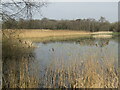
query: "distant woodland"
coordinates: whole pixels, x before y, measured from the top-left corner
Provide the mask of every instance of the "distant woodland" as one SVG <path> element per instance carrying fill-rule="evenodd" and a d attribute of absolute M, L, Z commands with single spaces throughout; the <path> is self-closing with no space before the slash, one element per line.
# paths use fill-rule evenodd
<path fill-rule="evenodd" d="M 120 30 L 118 28 L 118 22 L 111 23 L 104 18 L 105 17 L 100 17 L 100 19 L 98 20 L 92 19 L 94 18 L 84 19 L 68 20 L 56 20 L 45 18 L 44 18 L 40 20 L 32 20 L 34 19 L 30 20 L 21 19 L 17 20 L 13 19 L 4 20 L 2 24 L 2 28 L 5 29 L 44 29 L 59 30 L 77 30 L 88 31 L 92 32 L 99 31 L 108 31 L 119 32 Z"/>

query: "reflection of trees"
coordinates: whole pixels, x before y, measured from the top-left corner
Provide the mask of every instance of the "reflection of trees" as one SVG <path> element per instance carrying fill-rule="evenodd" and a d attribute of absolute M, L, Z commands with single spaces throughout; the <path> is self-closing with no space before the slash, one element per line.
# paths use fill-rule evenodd
<path fill-rule="evenodd" d="M 92 46 L 103 47 L 107 45 L 108 45 L 110 40 L 108 39 L 84 39 L 82 40 L 82 39 L 75 42 L 81 44 L 79 45 L 83 45 Z"/>
<path fill-rule="evenodd" d="M 99 42 L 98 43 L 99 47 L 103 47 L 108 45 L 110 40 L 102 39 L 97 41 Z"/>
<path fill-rule="evenodd" d="M 66 42 L 64 43 L 68 42 L 66 43 L 71 43 L 75 42 L 76 44 L 80 44 L 82 46 L 90 46 L 103 47 L 108 45 L 110 40 L 115 40 L 113 41 L 118 42 L 118 39 L 111 38 L 107 39 L 103 39 L 93 38 L 76 38 L 74 39 L 60 40 L 61 41 L 57 40 L 62 43 Z M 47 42 L 43 42 L 43 44 L 52 43 L 57 41 L 49 41 Z"/>
<path fill-rule="evenodd" d="M 95 39 L 84 39 L 82 40 L 82 39 L 75 42 L 81 44 L 79 45 L 84 45 L 91 46 L 95 45 Z"/>

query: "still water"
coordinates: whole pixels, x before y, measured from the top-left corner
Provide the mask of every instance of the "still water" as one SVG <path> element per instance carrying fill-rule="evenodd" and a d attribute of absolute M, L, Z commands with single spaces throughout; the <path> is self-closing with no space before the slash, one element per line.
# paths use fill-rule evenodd
<path fill-rule="evenodd" d="M 60 61 L 60 60 L 64 61 L 65 65 L 66 63 L 68 66 L 71 61 L 75 61 L 84 62 L 82 61 L 87 60 L 91 58 L 96 60 L 103 61 L 101 60 L 106 60 L 108 61 L 112 59 L 117 60 L 118 60 L 118 41 L 115 39 L 79 39 L 76 41 L 65 41 L 57 42 L 41 43 L 37 43 L 35 44 L 39 47 L 34 50 L 35 55 L 35 59 L 37 60 L 41 67 L 44 67 L 48 65 L 57 60 Z"/>

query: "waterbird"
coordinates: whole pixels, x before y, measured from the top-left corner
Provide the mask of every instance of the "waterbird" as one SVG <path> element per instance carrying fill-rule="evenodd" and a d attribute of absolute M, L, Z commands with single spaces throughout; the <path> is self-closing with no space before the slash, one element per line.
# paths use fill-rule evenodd
<path fill-rule="evenodd" d="M 54 48 L 52 48 L 52 51 L 54 51 Z"/>
<path fill-rule="evenodd" d="M 110 44 L 109 43 L 109 41 L 105 42 L 106 45 Z"/>
<path fill-rule="evenodd" d="M 49 50 L 49 51 L 53 51 L 54 53 L 54 48 L 50 49 Z"/>
<path fill-rule="evenodd" d="M 94 44 L 96 45 L 97 48 L 98 46 L 98 44 Z"/>

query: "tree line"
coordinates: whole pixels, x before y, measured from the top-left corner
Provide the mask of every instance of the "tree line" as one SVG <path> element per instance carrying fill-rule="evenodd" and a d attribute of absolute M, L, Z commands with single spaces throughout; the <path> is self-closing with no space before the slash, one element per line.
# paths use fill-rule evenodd
<path fill-rule="evenodd" d="M 10 19 L 3 21 L 2 26 L 3 29 L 44 29 L 59 30 L 75 30 L 90 31 L 92 32 L 97 31 L 111 31 L 118 32 L 120 31 L 118 27 L 118 22 L 111 23 L 104 18 L 105 17 L 100 17 L 100 19 L 98 20 L 92 19 L 94 18 L 84 19 L 68 20 L 56 20 L 52 19 L 44 18 L 40 20 L 32 20 L 34 19 L 29 20 L 21 19 L 17 20 L 13 19 Z"/>

